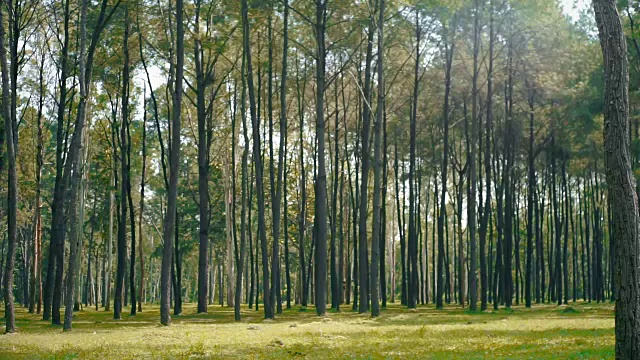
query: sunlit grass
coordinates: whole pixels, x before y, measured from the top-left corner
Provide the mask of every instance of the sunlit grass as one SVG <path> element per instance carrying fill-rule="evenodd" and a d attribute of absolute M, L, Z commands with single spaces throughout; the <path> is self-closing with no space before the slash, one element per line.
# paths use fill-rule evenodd
<path fill-rule="evenodd" d="M 393 303 L 376 319 L 352 312 L 350 306 L 344 306 L 341 312 L 330 313 L 324 318 L 317 317 L 312 306 L 301 313 L 299 306 L 286 311 L 274 321 L 264 321 L 262 311 L 249 310 L 243 305 L 242 322 L 233 322 L 233 308 L 210 306 L 208 314 L 195 314 L 195 304 L 185 304 L 183 315 L 172 317 L 171 327 L 159 326 L 159 306 L 148 305 L 136 316 L 124 315 L 121 321 L 112 320 L 112 314 L 87 308 L 75 314 L 72 332 L 63 333 L 61 327 L 42 321 L 40 315 L 31 315 L 21 307 L 17 308 L 17 334 L 0 335 L 0 358 L 65 359 L 216 358 L 281 358 L 408 359 L 606 359 L 614 357 L 614 322 L 612 305 L 578 303 L 565 307 L 538 304 L 531 310 L 518 305 L 511 311 L 501 310 L 474 314 L 452 305 L 438 311 L 431 305 L 422 306 L 413 312 Z"/>

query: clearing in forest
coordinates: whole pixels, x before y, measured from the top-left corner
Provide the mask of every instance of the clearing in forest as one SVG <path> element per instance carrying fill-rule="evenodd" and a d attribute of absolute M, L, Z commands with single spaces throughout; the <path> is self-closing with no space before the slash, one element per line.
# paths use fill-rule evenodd
<path fill-rule="evenodd" d="M 119 321 L 112 320 L 113 313 L 86 309 L 75 313 L 72 332 L 63 333 L 61 328 L 42 321 L 41 316 L 28 314 L 25 308 L 17 308 L 17 334 L 0 336 L 0 359 L 119 359 L 161 358 L 190 359 L 209 358 L 328 359 L 605 359 L 614 357 L 614 330 L 613 305 L 579 302 L 568 306 L 536 305 L 531 310 L 518 305 L 514 309 L 472 313 L 451 305 L 439 311 L 429 304 L 412 311 L 393 303 L 376 319 L 353 312 L 347 304 L 340 313 L 330 313 L 324 318 L 316 317 L 314 308 L 303 311 L 296 307 L 278 316 L 275 321 L 263 321 L 263 311 L 243 309 L 241 322 L 233 322 L 233 308 L 210 305 L 208 314 L 196 314 L 196 304 L 186 304 L 183 315 L 172 317 L 172 326 L 159 326 L 159 307 L 147 306 L 136 316 L 125 316 Z"/>

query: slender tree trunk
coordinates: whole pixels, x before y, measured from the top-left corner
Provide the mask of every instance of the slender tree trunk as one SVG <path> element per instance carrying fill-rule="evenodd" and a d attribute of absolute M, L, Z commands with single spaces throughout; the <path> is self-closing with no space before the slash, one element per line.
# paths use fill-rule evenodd
<path fill-rule="evenodd" d="M 330 252 L 331 304 L 331 308 L 339 312 L 340 298 L 340 286 L 338 263 L 338 251 L 336 243 L 339 230 L 338 225 L 338 192 L 340 167 L 339 148 L 339 123 L 340 115 L 338 105 L 339 105 L 338 96 L 338 81 L 335 81 L 334 94 L 335 110 L 334 115 L 335 119 L 334 126 L 334 157 L 332 173 L 333 180 L 332 197 L 331 218 L 333 222 L 331 234 Z"/>
<path fill-rule="evenodd" d="M 43 131 L 43 114 L 45 90 L 44 75 L 44 67 L 46 54 L 43 48 L 42 51 L 38 73 L 39 83 L 39 94 L 37 120 L 36 170 L 35 171 L 35 194 L 33 242 L 33 255 L 30 291 L 29 314 L 35 311 L 40 315 L 42 303 L 42 272 L 41 268 L 42 264 L 42 221 L 41 206 L 42 208 L 41 185 L 42 169 L 44 162 L 44 157 L 43 152 L 44 148 Z"/>
<path fill-rule="evenodd" d="M 64 222 L 64 195 L 65 187 L 63 183 L 63 169 L 64 161 L 63 157 L 65 132 L 65 114 L 67 106 L 67 80 L 69 72 L 68 65 L 69 59 L 68 55 L 70 34 L 69 28 L 70 18 L 70 0 L 65 0 L 64 6 L 63 25 L 64 31 L 62 47 L 60 54 L 59 95 L 57 113 L 56 148 L 56 170 L 53 200 L 51 204 L 51 239 L 49 249 L 49 256 L 47 268 L 47 277 L 45 285 L 43 304 L 44 302 L 43 320 L 51 320 L 53 324 L 60 324 L 60 311 L 64 250 L 64 237 L 65 233 Z M 0 138 L 0 143 L 4 139 Z"/>
<path fill-rule="evenodd" d="M 561 224 L 558 207 L 560 206 L 557 197 L 557 192 L 556 185 L 557 179 L 556 162 L 555 155 L 552 155 L 551 165 L 552 171 L 552 189 L 553 211 L 554 224 L 555 248 L 555 271 L 554 275 L 555 289 L 555 298 L 560 306 L 562 302 L 562 288 L 563 284 L 562 279 L 562 263 L 561 240 Z M 555 147 L 555 136 L 552 134 L 552 147 Z"/>
<path fill-rule="evenodd" d="M 529 94 L 528 98 L 530 114 L 529 115 L 529 140 L 528 163 L 528 177 L 527 200 L 527 223 L 526 227 L 527 233 L 527 239 L 525 291 L 525 306 L 529 308 L 532 302 L 532 290 L 531 285 L 532 277 L 533 237 L 534 193 L 536 185 L 534 162 L 534 91 L 530 85 L 528 90 Z"/>
<path fill-rule="evenodd" d="M 416 159 L 416 134 L 417 112 L 419 88 L 420 48 L 421 29 L 420 24 L 420 14 L 416 6 L 415 13 L 416 58 L 414 69 L 414 85 L 413 89 L 410 126 L 410 146 L 409 175 L 408 179 L 409 185 L 409 213 L 408 236 L 408 259 L 409 263 L 408 274 L 408 281 L 407 304 L 408 308 L 416 308 L 418 289 L 417 245 L 416 214 L 415 175 Z"/>
<path fill-rule="evenodd" d="M 127 142 L 126 129 L 128 125 L 129 110 L 128 103 L 129 73 L 129 57 L 128 48 L 129 26 L 128 15 L 126 15 L 124 22 L 124 37 L 123 44 L 124 60 L 122 80 L 122 119 L 120 125 L 120 160 L 121 166 L 120 213 L 120 218 L 118 224 L 117 251 L 116 288 L 114 302 L 114 319 L 121 319 L 123 297 L 126 260 L 127 202 L 128 180 L 127 157 Z M 128 13 L 127 6 L 124 13 Z"/>
<path fill-rule="evenodd" d="M 176 24 L 177 28 L 176 37 L 176 72 L 172 97 L 171 147 L 169 163 L 170 174 L 169 181 L 167 207 L 164 224 L 164 238 L 163 253 L 161 271 L 161 304 L 160 308 L 161 324 L 166 326 L 170 325 L 171 320 L 169 312 L 170 308 L 171 282 L 171 267 L 173 255 L 173 247 L 172 240 L 175 236 L 176 232 L 177 198 L 178 179 L 180 158 L 180 135 L 182 99 L 183 89 L 182 89 L 184 66 L 184 35 L 183 12 L 183 0 L 176 0 Z M 180 289 L 175 289 L 178 298 Z"/>
<path fill-rule="evenodd" d="M 380 265 L 380 257 L 384 257 L 384 253 L 380 251 L 380 243 L 385 241 L 381 239 L 382 225 L 381 219 L 382 211 L 381 187 L 382 165 L 382 128 L 384 104 L 385 100 L 384 96 L 385 91 L 383 61 L 384 47 L 383 33 L 385 0 L 378 0 L 378 19 L 377 24 L 378 42 L 377 46 L 378 50 L 377 64 L 378 80 L 377 108 L 374 123 L 374 160 L 373 164 L 374 176 L 373 211 L 373 227 L 372 232 L 370 281 L 371 303 L 371 313 L 372 317 L 376 317 L 380 315 L 380 307 L 379 303 L 380 295 L 380 286 L 379 282 L 384 282 L 384 274 L 381 270 Z"/>
<path fill-rule="evenodd" d="M 368 20 L 367 43 L 364 78 L 364 86 L 362 103 L 364 104 L 362 110 L 362 133 L 361 137 L 362 145 L 361 152 L 362 156 L 361 161 L 362 168 L 361 172 L 359 214 L 359 229 L 358 244 L 359 250 L 358 257 L 359 269 L 359 313 L 363 313 L 368 311 L 369 304 L 368 271 L 368 232 L 367 228 L 368 212 L 368 192 L 369 178 L 370 140 L 371 98 L 372 91 L 371 70 L 374 29 L 374 20 L 370 17 Z M 370 8 L 374 5 L 369 1 Z"/>
<path fill-rule="evenodd" d="M 563 257 L 563 281 L 564 295 L 563 300 L 565 305 L 568 304 L 569 292 L 569 271 L 568 254 L 569 232 L 568 234 L 569 226 L 569 217 L 570 217 L 568 205 L 569 199 L 567 181 L 566 167 L 567 159 L 563 149 L 562 168 L 562 185 L 564 197 L 563 204 L 563 214 L 564 212 L 563 221 L 564 230 Z"/>
<path fill-rule="evenodd" d="M 253 152 L 255 171 L 258 208 L 258 236 L 260 240 L 262 257 L 264 305 L 265 318 L 269 319 L 274 317 L 273 308 L 270 302 L 269 279 L 269 269 L 267 249 L 267 243 L 265 221 L 265 209 L 264 188 L 262 159 L 260 141 L 259 119 L 256 113 L 256 106 L 253 81 L 253 69 L 252 64 L 249 38 L 250 34 L 248 18 L 248 9 L 247 0 L 242 0 L 243 38 L 245 57 L 246 55 L 248 89 L 250 108 L 250 116 L 252 121 L 253 147 Z"/>
<path fill-rule="evenodd" d="M 479 0 L 474 0 L 474 32 L 473 61 L 472 98 L 472 108 L 471 131 L 470 135 L 468 167 L 470 189 L 467 204 L 467 215 L 469 238 L 469 306 L 471 311 L 477 311 L 477 254 L 476 232 L 477 224 L 476 214 L 477 208 L 476 199 L 477 189 L 476 148 L 478 132 L 478 56 L 480 43 L 479 13 L 480 11 Z"/>
<path fill-rule="evenodd" d="M 306 211 L 306 174 L 304 152 L 304 115 L 305 109 L 304 95 L 306 88 L 306 80 L 301 86 L 298 59 L 296 56 L 296 81 L 297 99 L 299 123 L 299 155 L 300 177 L 299 182 L 300 192 L 300 196 L 298 224 L 299 232 L 298 237 L 299 259 L 299 275 L 301 279 L 301 307 L 306 308 L 308 301 L 308 288 L 306 268 L 305 243 Z"/>
<path fill-rule="evenodd" d="M 5 142 L 7 147 L 8 173 L 7 224 L 8 243 L 6 256 L 7 258 L 3 275 L 3 284 L 5 315 L 6 333 L 12 333 L 16 331 L 15 320 L 13 290 L 13 286 L 17 232 L 17 178 L 15 145 L 17 142 L 18 133 L 14 133 L 14 129 L 11 119 L 11 112 L 9 100 L 10 94 L 10 88 L 5 41 L 6 34 L 3 17 L 4 12 L 0 9 L 0 58 L 2 89 L 2 115 L 4 119 Z M 8 12 L 12 11 L 9 7 Z"/>
<path fill-rule="evenodd" d="M 137 296 L 135 277 L 136 247 L 136 235 L 135 212 L 132 194 L 131 175 L 131 144 L 132 144 L 130 128 L 130 119 L 128 117 L 123 120 L 123 125 L 126 124 L 126 170 L 127 174 L 126 179 L 127 195 L 127 199 L 129 207 L 129 215 L 131 243 L 129 262 L 129 293 L 131 306 L 130 315 L 136 315 L 136 294 Z M 127 24 L 126 38 L 126 46 L 124 50 L 126 54 L 125 69 L 127 84 L 123 92 L 128 98 L 129 94 L 129 83 L 130 77 L 128 40 L 129 32 Z M 127 9 L 125 21 L 129 21 Z"/>
<path fill-rule="evenodd" d="M 443 146 L 443 153 L 441 169 L 441 180 L 440 209 L 438 219 L 438 253 L 436 299 L 436 309 L 443 309 L 444 282 L 445 262 L 445 230 L 446 196 L 449 149 L 449 114 L 450 108 L 449 104 L 450 100 L 452 72 L 452 66 L 455 48 L 455 43 L 454 39 L 448 38 L 455 32 L 455 21 L 450 27 L 452 34 L 447 34 L 447 27 L 443 31 L 444 41 L 446 49 L 445 56 L 446 56 L 445 77 L 445 88 L 443 112 L 443 121 L 442 126 L 444 135 Z"/>
<path fill-rule="evenodd" d="M 138 302 L 138 312 L 142 312 L 142 303 L 145 295 L 144 288 L 144 280 L 145 276 L 144 267 L 143 236 L 142 225 L 143 221 L 144 203 L 145 190 L 146 162 L 147 153 L 146 142 L 146 127 L 147 123 L 146 121 L 147 115 L 146 90 L 143 94 L 143 121 L 142 125 L 143 129 L 142 138 L 142 158 L 141 181 L 140 189 L 139 222 L 139 258 L 140 266 Z"/>
<path fill-rule="evenodd" d="M 202 47 L 200 37 L 196 36 L 194 47 L 194 54 L 196 73 L 196 85 L 197 83 L 196 101 L 198 128 L 198 182 L 199 204 L 199 231 L 198 266 L 198 296 L 197 313 L 207 313 L 207 301 L 208 285 L 207 276 L 208 270 L 207 254 L 209 238 L 209 180 L 208 176 L 209 172 L 209 129 L 207 128 L 206 91 L 209 80 L 205 76 Z M 199 24 L 201 0 L 197 0 L 196 4 L 195 19 Z M 195 26 L 196 35 L 199 35 L 199 26 Z"/>
<path fill-rule="evenodd" d="M 327 204 L 325 150 L 325 130 L 324 107 L 325 75 L 325 30 L 327 18 L 327 0 L 316 0 L 316 20 L 315 24 L 316 46 L 316 128 L 318 171 L 315 186 L 315 219 L 314 224 L 316 236 L 315 267 L 315 302 L 317 315 L 322 316 L 326 314 L 327 246 Z"/>

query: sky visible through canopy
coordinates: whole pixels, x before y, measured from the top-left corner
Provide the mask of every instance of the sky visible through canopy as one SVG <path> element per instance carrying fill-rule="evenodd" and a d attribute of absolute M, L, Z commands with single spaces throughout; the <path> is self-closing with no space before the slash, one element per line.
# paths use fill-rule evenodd
<path fill-rule="evenodd" d="M 575 20 L 579 17 L 581 11 L 589 6 L 590 6 L 590 0 L 560 0 L 560 2 L 563 7 L 564 12 L 569 15 Z"/>

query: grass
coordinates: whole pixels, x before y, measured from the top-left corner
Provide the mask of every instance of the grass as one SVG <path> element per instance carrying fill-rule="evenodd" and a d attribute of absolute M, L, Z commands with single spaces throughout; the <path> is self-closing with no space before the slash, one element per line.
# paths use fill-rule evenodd
<path fill-rule="evenodd" d="M 201 359 L 205 358 L 288 359 L 588 359 L 608 359 L 614 357 L 614 330 L 613 307 L 609 304 L 575 303 L 570 308 L 536 304 L 532 310 L 518 305 L 510 311 L 503 310 L 473 313 L 455 306 L 436 311 L 432 305 L 423 306 L 412 312 L 393 303 L 376 319 L 353 312 L 345 305 L 342 312 L 333 312 L 322 318 L 316 316 L 313 306 L 302 312 L 298 306 L 286 311 L 274 321 L 264 322 L 263 313 L 243 308 L 243 321 L 233 322 L 233 308 L 210 306 L 208 314 L 195 314 L 195 304 L 185 304 L 183 316 L 172 316 L 172 326 L 166 327 L 159 326 L 159 307 L 148 305 L 136 316 L 124 315 L 121 321 L 112 320 L 112 313 L 88 309 L 75 313 L 72 332 L 63 333 L 60 327 L 41 320 L 41 316 L 28 314 L 21 306 L 17 308 L 17 334 L 0 335 L 0 359 L 135 359 L 148 358 Z"/>

